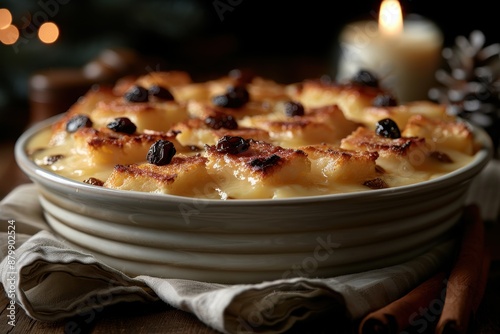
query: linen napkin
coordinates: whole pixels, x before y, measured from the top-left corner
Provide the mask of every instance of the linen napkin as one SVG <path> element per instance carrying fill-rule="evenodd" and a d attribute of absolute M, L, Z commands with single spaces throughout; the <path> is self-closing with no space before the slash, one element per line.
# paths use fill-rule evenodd
<path fill-rule="evenodd" d="M 441 243 L 426 253 L 402 264 L 364 272 L 328 278 L 296 278 L 262 282 L 257 284 L 242 284 L 228 285 L 178 279 L 169 279 L 146 276 L 131 277 L 99 261 L 91 255 L 71 248 L 52 233 L 43 218 L 36 188 L 32 183 L 15 188 L 0 204 L 0 251 L 3 260 L 0 264 L 0 278 L 6 291 L 13 291 L 17 302 L 33 320 L 55 321 L 83 314 L 97 307 L 104 307 L 122 302 L 149 302 L 161 300 L 175 307 L 192 313 L 207 325 L 223 333 L 282 333 L 293 327 L 298 321 L 310 319 L 327 322 L 338 319 L 349 322 L 385 305 L 400 297 L 439 270 L 449 259 L 455 245 L 452 240 Z M 8 235 L 9 226 L 15 225 L 15 265 L 9 262 Z"/>

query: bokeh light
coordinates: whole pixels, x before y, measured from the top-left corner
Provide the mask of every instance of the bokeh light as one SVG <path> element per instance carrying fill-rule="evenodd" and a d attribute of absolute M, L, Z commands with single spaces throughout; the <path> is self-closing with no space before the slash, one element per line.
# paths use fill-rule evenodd
<path fill-rule="evenodd" d="M 59 35 L 59 29 L 57 25 L 55 23 L 51 22 L 46 22 L 41 25 L 38 32 L 38 36 L 40 40 L 44 43 L 49 44 L 54 42 L 58 39 Z"/>
<path fill-rule="evenodd" d="M 0 42 L 6 45 L 11 45 L 17 42 L 18 39 L 20 34 L 18 29 L 15 25 L 10 25 L 5 28 L 0 30 Z"/>
<path fill-rule="evenodd" d="M 4 29 L 10 26 L 12 22 L 12 16 L 9 10 L 4 8 L 0 8 L 0 30 Z"/>

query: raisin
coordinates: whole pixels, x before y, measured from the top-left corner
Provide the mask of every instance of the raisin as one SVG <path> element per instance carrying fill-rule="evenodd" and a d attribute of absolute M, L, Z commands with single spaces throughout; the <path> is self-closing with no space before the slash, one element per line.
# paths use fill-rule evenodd
<path fill-rule="evenodd" d="M 59 160 L 65 157 L 63 156 L 65 155 L 59 154 L 55 155 L 53 155 L 47 156 L 43 158 L 43 165 L 48 166 L 49 166 L 53 164 Z"/>
<path fill-rule="evenodd" d="M 85 183 L 96 186 L 103 186 L 104 184 L 104 182 L 96 178 L 92 177 L 89 178 L 83 181 Z"/>
<path fill-rule="evenodd" d="M 169 164 L 176 153 L 176 150 L 173 143 L 167 140 L 158 140 L 151 146 L 147 154 L 146 158 L 148 162 L 160 166 Z"/>
<path fill-rule="evenodd" d="M 107 124 L 107 128 L 108 128 L 116 132 L 131 134 L 135 133 L 135 132 L 137 128 L 136 126 L 129 118 L 125 117 L 118 117 L 120 118 L 116 118 L 111 122 Z"/>
<path fill-rule="evenodd" d="M 374 179 L 368 180 L 363 183 L 363 185 L 368 187 L 371 189 L 382 189 L 387 188 L 389 187 L 385 181 L 380 178 L 376 178 Z"/>
<path fill-rule="evenodd" d="M 272 166 L 276 165 L 281 158 L 281 157 L 275 154 L 265 158 L 257 158 L 251 161 L 250 165 L 256 169 L 261 170 L 265 169 Z"/>
<path fill-rule="evenodd" d="M 171 101 L 175 100 L 174 97 L 171 92 L 167 89 L 163 87 L 156 85 L 152 85 L 148 90 L 149 97 L 154 99 L 166 101 Z"/>
<path fill-rule="evenodd" d="M 377 122 L 375 131 L 377 135 L 382 136 L 387 138 L 396 139 L 401 137 L 400 129 L 399 128 L 397 124 L 392 119 L 388 118 L 381 120 Z"/>
<path fill-rule="evenodd" d="M 238 128 L 238 125 L 236 121 L 233 116 L 220 113 L 212 116 L 207 116 L 209 117 L 205 118 L 204 123 L 211 128 L 212 128 L 216 130 L 222 128 L 233 130 Z"/>
<path fill-rule="evenodd" d="M 212 103 L 217 106 L 224 107 L 229 107 L 230 101 L 229 103 L 229 98 L 226 93 L 221 95 L 218 95 L 213 97 L 212 99 Z"/>
<path fill-rule="evenodd" d="M 379 86 L 379 82 L 377 77 L 370 71 L 363 69 L 361 69 L 352 77 L 351 82 L 357 84 L 372 87 L 377 87 Z"/>
<path fill-rule="evenodd" d="M 129 102 L 147 102 L 148 100 L 148 90 L 141 86 L 135 85 L 130 88 L 129 89 L 124 95 L 125 100 Z"/>
<path fill-rule="evenodd" d="M 284 104 L 284 111 L 287 117 L 300 116 L 304 116 L 305 112 L 303 105 L 301 103 L 290 101 L 289 101 Z"/>
<path fill-rule="evenodd" d="M 225 94 L 219 95 L 213 97 L 212 102 L 214 105 L 225 108 L 239 108 L 246 104 L 249 100 L 249 94 L 247 90 L 244 86 L 238 85 L 240 86 L 229 86 Z"/>
<path fill-rule="evenodd" d="M 372 103 L 372 105 L 378 107 L 397 106 L 398 104 L 397 100 L 393 95 L 389 94 L 380 94 L 375 97 L 375 98 Z"/>
<path fill-rule="evenodd" d="M 236 85 L 234 86 L 229 86 L 227 89 L 227 93 L 230 97 L 240 99 L 245 103 L 249 101 L 249 93 L 245 86 L 241 85 Z"/>
<path fill-rule="evenodd" d="M 224 136 L 216 143 L 216 150 L 221 153 L 238 154 L 244 152 L 248 150 L 250 146 L 248 141 L 242 137 L 236 136 Z"/>
<path fill-rule="evenodd" d="M 66 124 L 66 131 L 70 133 L 75 133 L 78 129 L 86 127 L 92 127 L 93 123 L 87 115 L 76 115 L 71 118 Z"/>

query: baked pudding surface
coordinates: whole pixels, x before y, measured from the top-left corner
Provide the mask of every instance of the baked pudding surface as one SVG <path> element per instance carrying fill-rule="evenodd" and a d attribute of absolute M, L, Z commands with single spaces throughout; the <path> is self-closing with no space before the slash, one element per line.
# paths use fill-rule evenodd
<path fill-rule="evenodd" d="M 341 84 L 316 80 L 305 80 L 299 83 L 281 84 L 262 77 L 241 78 L 229 75 L 204 82 L 193 82 L 187 73 L 180 71 L 150 73 L 143 76 L 118 82 L 114 87 L 93 88 L 47 128 L 30 141 L 26 148 L 30 158 L 41 168 L 76 181 L 111 189 L 224 200 L 289 198 L 387 189 L 428 181 L 455 171 L 469 164 L 481 147 L 471 127 L 460 119 L 446 114 L 444 106 L 427 101 L 416 101 L 403 105 L 380 105 L 381 96 L 388 96 L 390 92 L 356 82 Z"/>

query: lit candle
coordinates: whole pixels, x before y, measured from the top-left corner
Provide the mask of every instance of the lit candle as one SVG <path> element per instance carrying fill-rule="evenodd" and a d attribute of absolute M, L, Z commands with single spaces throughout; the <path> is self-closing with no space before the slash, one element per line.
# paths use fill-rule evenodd
<path fill-rule="evenodd" d="M 421 17 L 415 18 L 408 17 L 403 21 L 401 7 L 398 0 L 383 0 L 380 9 L 378 22 L 371 20 L 354 22 L 346 26 L 341 33 L 339 38 L 340 46 L 340 53 L 337 70 L 337 80 L 341 81 L 352 77 L 358 70 L 363 69 L 369 70 L 378 76 L 383 87 L 391 90 L 401 103 L 418 100 L 427 99 L 428 90 L 435 85 L 435 73 L 441 63 L 441 54 L 443 39 L 442 33 L 435 24 Z"/>

